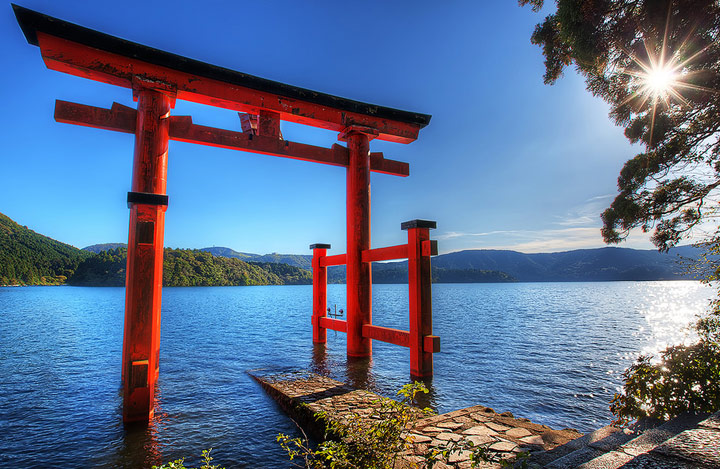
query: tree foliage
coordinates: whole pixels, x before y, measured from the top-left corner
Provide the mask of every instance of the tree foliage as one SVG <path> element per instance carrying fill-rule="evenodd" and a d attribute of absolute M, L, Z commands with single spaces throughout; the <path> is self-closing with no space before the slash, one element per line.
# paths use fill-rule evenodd
<path fill-rule="evenodd" d="M 79 263 L 91 255 L 71 246 L 41 235 L 25 227 L 18 224 L 0 212 L 0 285 L 52 285 L 63 284 L 68 277 L 72 276 Z"/>
<path fill-rule="evenodd" d="M 556 0 L 557 10 L 536 27 L 531 40 L 542 47 L 546 66 L 545 83 L 553 84 L 572 63 L 585 78 L 588 90 L 611 105 L 610 117 L 624 128 L 629 141 L 641 143 L 645 149 L 625 164 L 618 179 L 619 193 L 609 208 L 602 214 L 603 224 L 602 234 L 606 242 L 616 243 L 624 239 L 632 228 L 639 227 L 646 231 L 653 231 L 652 240 L 663 251 L 676 244 L 693 228 L 705 220 L 712 222 L 717 213 L 720 181 L 720 3 L 716 0 Z M 536 12 L 543 8 L 544 0 L 518 0 L 521 5 L 530 4 Z"/>
<path fill-rule="evenodd" d="M 178 286 L 232 286 L 302 284 L 310 284 L 312 280 L 311 273 L 303 269 L 283 264 L 248 263 L 236 258 L 215 257 L 211 253 L 195 250 L 165 248 L 163 260 L 163 286 L 169 287 Z M 67 282 L 72 285 L 87 286 L 125 286 L 127 248 L 119 248 L 101 252 L 87 259 L 80 264 L 74 274 Z"/>
<path fill-rule="evenodd" d="M 661 361 L 653 362 L 651 356 L 643 355 L 623 373 L 624 382 L 622 391 L 614 396 L 609 409 L 616 417 L 615 423 L 624 424 L 644 417 L 666 420 L 686 412 L 696 413 L 713 412 L 720 408 L 720 305 L 716 299 L 712 313 L 698 320 L 694 327 L 698 334 L 698 340 L 690 345 L 677 345 L 668 347 L 660 353 Z"/>

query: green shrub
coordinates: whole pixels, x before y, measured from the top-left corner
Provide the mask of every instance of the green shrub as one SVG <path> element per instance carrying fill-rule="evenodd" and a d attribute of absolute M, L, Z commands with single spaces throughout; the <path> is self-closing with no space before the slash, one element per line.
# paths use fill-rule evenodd
<path fill-rule="evenodd" d="M 626 425 L 637 419 L 648 418 L 667 420 L 685 412 L 700 413 L 717 411 L 720 407 L 720 300 L 716 299 L 711 302 L 710 312 L 697 320 L 693 327 L 698 336 L 698 341 L 690 345 L 677 345 L 668 347 L 660 352 L 661 361 L 653 363 L 652 356 L 643 355 L 623 373 L 624 382 L 622 391 L 614 396 L 610 405 L 610 410 L 616 417 L 615 424 Z M 720 253 L 720 240 L 715 239 L 706 245 L 706 254 L 692 268 L 702 273 L 704 283 L 717 282 L 720 278 L 720 265 L 716 256 Z"/>

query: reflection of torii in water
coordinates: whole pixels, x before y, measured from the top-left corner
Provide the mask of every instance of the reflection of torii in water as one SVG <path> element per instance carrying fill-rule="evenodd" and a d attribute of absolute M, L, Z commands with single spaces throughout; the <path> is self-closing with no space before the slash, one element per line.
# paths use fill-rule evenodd
<path fill-rule="evenodd" d="M 327 329 L 347 332 L 347 357 L 371 357 L 373 339 L 409 347 L 411 376 L 420 378 L 433 376 L 432 353 L 439 351 L 439 338 L 432 334 L 430 256 L 438 252 L 428 233 L 436 223 L 420 220 L 403 223 L 400 228 L 408 231 L 408 244 L 371 250 L 370 241 L 370 171 L 405 177 L 409 175 L 409 164 L 384 158 L 383 153 L 370 153 L 369 141 L 375 139 L 407 144 L 417 139 L 419 130 L 428 124 L 431 116 L 359 102 L 296 87 L 229 70 L 131 42 L 13 5 L 17 20 L 30 44 L 38 46 L 47 68 L 132 90 L 138 110 L 115 103 L 107 109 L 56 100 L 55 115 L 56 121 L 134 134 L 135 142 L 132 184 L 127 199 L 130 215 L 126 278 L 125 322 L 122 365 L 124 421 L 147 421 L 154 413 L 154 391 L 159 369 L 160 323 L 165 212 L 169 201 L 166 192 L 169 139 L 332 165 L 346 168 L 346 216 L 347 254 L 326 256 L 327 244 L 313 244 L 313 343 L 325 344 Z M 401 331 L 372 324 L 371 283 L 371 262 L 408 258 L 410 331 Z M 196 125 L 190 116 L 171 116 L 177 98 L 240 112 L 242 132 Z M 347 321 L 326 317 L 326 266 L 347 265 Z M 283 120 L 338 132 L 338 139 L 348 144 L 326 148 L 283 140 L 279 121 Z"/>

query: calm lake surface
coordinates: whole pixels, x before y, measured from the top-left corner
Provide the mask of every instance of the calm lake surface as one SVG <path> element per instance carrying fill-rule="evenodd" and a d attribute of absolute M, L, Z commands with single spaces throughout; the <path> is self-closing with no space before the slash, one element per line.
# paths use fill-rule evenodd
<path fill-rule="evenodd" d="M 201 449 L 213 448 L 214 462 L 230 467 L 289 467 L 275 439 L 278 432 L 297 434 L 295 426 L 245 371 L 256 369 L 289 370 L 310 369 L 390 395 L 409 380 L 409 355 L 407 349 L 374 341 L 374 359 L 368 364 L 346 363 L 344 334 L 329 331 L 326 352 L 313 349 L 310 323 L 312 286 L 265 286 L 247 287 L 164 288 L 157 418 L 148 427 L 124 428 L 121 419 L 120 367 L 123 329 L 124 288 L 41 287 L 0 287 L 0 467 L 144 467 L 188 455 L 186 463 L 197 465 Z M 640 352 L 652 352 L 687 338 L 684 327 L 705 309 L 714 290 L 693 281 L 667 282 L 464 284 L 437 284 L 433 286 L 434 332 L 442 338 L 442 352 L 435 355 L 435 374 L 428 403 L 442 413 L 479 403 L 554 427 L 571 427 L 587 432 L 610 422 L 608 403 L 621 383 L 621 373 Z M 373 289 L 374 324 L 408 329 L 406 285 L 375 285 Z M 345 285 L 329 285 L 327 302 L 345 307 Z"/>

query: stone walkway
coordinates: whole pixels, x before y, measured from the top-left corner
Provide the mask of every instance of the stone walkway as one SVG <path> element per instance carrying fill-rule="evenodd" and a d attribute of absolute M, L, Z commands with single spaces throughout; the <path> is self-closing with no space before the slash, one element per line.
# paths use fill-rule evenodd
<path fill-rule="evenodd" d="M 403 460 L 399 467 L 412 467 L 421 463 L 425 454 L 434 449 L 442 449 L 454 443 L 460 445 L 470 443 L 488 448 L 494 457 L 509 460 L 516 458 L 522 453 L 530 455 L 527 461 L 530 468 L 565 469 L 634 469 L 720 469 L 720 412 L 710 415 L 683 415 L 667 422 L 645 422 L 633 430 L 607 426 L 585 435 L 571 429 L 556 430 L 521 418 L 515 418 L 510 412 L 498 413 L 485 406 L 474 406 L 444 414 L 419 419 L 407 433 L 406 438 L 410 444 L 410 450 L 403 454 Z M 323 423 L 314 417 L 317 412 L 326 412 L 329 419 L 340 421 L 355 415 L 369 420 L 375 418 L 373 414 L 383 397 L 368 391 L 358 390 L 330 378 L 310 373 L 291 373 L 259 376 L 251 372 L 252 376 L 309 435 L 319 441 L 324 437 L 325 429 Z M 438 469 L 471 467 L 470 451 L 458 449 L 432 467 Z M 502 466 L 497 462 L 478 465 L 483 469 L 496 469 Z"/>
<path fill-rule="evenodd" d="M 422 455 L 434 448 L 443 448 L 450 442 L 470 442 L 474 445 L 483 445 L 503 459 L 511 459 L 521 452 L 527 452 L 535 456 L 552 451 L 581 436 L 577 431 L 569 429 L 559 430 L 533 423 L 526 419 L 516 418 L 509 412 L 497 414 L 493 409 L 482 406 L 474 406 L 468 408 L 421 419 L 408 431 L 408 437 L 411 442 L 411 451 L 404 455 L 407 467 L 422 460 Z M 294 419 L 314 438 L 322 439 L 324 430 L 313 416 L 318 412 L 327 412 L 328 418 L 342 420 L 353 413 L 370 419 L 380 399 L 385 398 L 368 391 L 354 389 L 338 381 L 319 375 L 304 373 L 264 376 L 256 376 L 250 373 L 281 406 Z M 439 469 L 450 467 L 470 468 L 469 451 L 458 451 L 450 454 L 448 459 L 433 466 Z M 501 464 L 489 463 L 479 467 L 488 468 L 499 468 Z"/>

